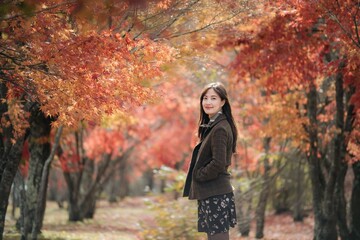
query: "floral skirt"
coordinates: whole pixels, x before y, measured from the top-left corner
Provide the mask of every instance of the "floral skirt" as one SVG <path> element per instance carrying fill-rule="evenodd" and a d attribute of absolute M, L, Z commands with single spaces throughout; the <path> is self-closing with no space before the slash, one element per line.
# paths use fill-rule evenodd
<path fill-rule="evenodd" d="M 236 213 L 234 196 L 233 192 L 221 195 L 213 196 L 203 200 L 198 200 L 198 232 L 205 232 L 211 235 L 213 235 L 217 233 L 228 232 L 230 227 L 234 227 L 236 223 Z"/>

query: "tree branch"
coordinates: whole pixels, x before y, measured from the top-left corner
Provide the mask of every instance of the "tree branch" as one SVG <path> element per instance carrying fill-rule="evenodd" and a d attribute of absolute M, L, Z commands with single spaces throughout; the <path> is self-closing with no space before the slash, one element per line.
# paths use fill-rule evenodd
<path fill-rule="evenodd" d="M 42 9 L 33 13 L 35 15 L 44 12 L 50 11 L 57 8 L 68 5 L 73 5 L 77 3 L 77 0 L 72 0 L 70 1 L 58 4 L 56 4 L 52 6 Z M 0 21 L 4 20 L 6 21 L 15 19 L 21 17 L 25 16 L 25 14 L 17 14 L 15 15 L 14 15 L 7 17 L 0 18 Z"/>
<path fill-rule="evenodd" d="M 336 22 L 344 33 L 354 44 L 357 48 L 360 48 L 360 41 L 357 42 L 356 39 L 354 39 L 350 31 L 348 31 L 338 18 L 335 13 L 334 13 L 329 9 L 322 5 L 321 5 L 322 7 L 332 20 Z M 360 40 L 359 38 L 358 31 L 356 31 L 358 40 Z M 355 18 L 354 20 L 356 24 L 356 16 L 352 16 Z M 357 24 L 354 26 L 357 27 Z"/>
<path fill-rule="evenodd" d="M 221 24 L 230 20 L 237 16 L 244 11 L 240 10 L 238 11 L 232 15 L 222 20 L 221 20 L 214 22 L 208 23 L 208 24 L 201 27 L 187 32 L 177 33 L 174 34 L 167 37 L 168 38 L 176 38 L 182 36 L 191 34 L 202 31 L 209 28 L 214 26 L 217 25 Z"/>

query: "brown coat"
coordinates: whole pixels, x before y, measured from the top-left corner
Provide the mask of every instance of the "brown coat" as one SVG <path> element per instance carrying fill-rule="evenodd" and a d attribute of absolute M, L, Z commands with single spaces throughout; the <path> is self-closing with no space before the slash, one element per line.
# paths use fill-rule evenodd
<path fill-rule="evenodd" d="M 231 127 L 227 120 L 225 115 L 219 115 L 211 125 L 208 133 L 206 136 L 194 149 L 190 165 L 185 184 L 183 196 L 187 196 L 191 199 L 205 199 L 212 196 L 228 193 L 233 191 L 230 181 L 230 173 L 228 172 L 228 168 L 231 163 L 233 138 Z"/>

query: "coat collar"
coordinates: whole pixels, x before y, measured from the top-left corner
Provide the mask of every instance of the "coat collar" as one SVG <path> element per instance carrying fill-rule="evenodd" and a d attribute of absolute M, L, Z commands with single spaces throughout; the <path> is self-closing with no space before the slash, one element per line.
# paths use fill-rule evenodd
<path fill-rule="evenodd" d="M 202 142 L 208 134 L 213 127 L 218 123 L 223 120 L 226 120 L 226 116 L 224 114 L 220 114 L 214 119 L 215 120 L 208 123 L 210 124 L 202 124 L 200 127 L 204 130 L 202 130 L 203 132 L 200 142 Z"/>
<path fill-rule="evenodd" d="M 210 128 L 214 126 L 218 122 L 223 119 L 226 118 L 220 110 L 216 115 L 211 118 L 210 119 L 208 123 L 206 124 L 202 124 L 199 126 L 203 128 L 207 129 L 205 128 Z"/>

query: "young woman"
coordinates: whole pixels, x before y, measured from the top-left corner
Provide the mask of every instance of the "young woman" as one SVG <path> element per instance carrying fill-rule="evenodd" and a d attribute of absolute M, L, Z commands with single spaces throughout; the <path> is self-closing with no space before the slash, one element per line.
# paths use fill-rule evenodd
<path fill-rule="evenodd" d="M 198 134 L 200 142 L 194 148 L 190 165 L 185 184 L 183 196 L 198 200 L 198 232 L 206 232 L 209 240 L 229 240 L 229 228 L 235 226 L 236 222 L 236 215 L 233 188 L 230 182 L 230 174 L 227 169 L 231 164 L 232 154 L 235 152 L 237 139 L 237 132 L 226 90 L 222 84 L 217 82 L 207 85 L 201 93 L 200 102 L 200 116 Z"/>

